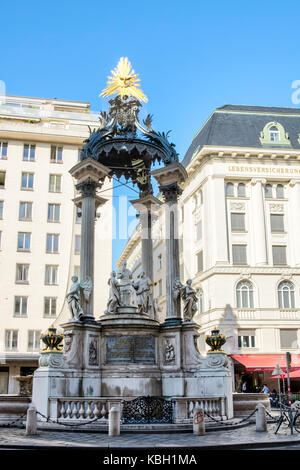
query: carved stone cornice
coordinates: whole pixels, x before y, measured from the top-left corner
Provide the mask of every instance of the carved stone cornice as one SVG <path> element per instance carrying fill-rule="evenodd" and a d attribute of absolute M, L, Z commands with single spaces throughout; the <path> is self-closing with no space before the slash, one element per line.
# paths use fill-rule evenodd
<path fill-rule="evenodd" d="M 267 181 L 265 178 L 252 178 L 250 182 L 253 186 L 257 184 L 258 183 L 262 183 L 260 184 L 265 185 Z"/>

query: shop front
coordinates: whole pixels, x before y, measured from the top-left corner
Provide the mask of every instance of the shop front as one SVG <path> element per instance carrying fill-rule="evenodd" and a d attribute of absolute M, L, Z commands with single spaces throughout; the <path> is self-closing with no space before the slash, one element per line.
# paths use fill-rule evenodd
<path fill-rule="evenodd" d="M 245 391 L 249 393 L 254 393 L 261 392 L 264 384 L 266 384 L 270 390 L 278 388 L 276 387 L 277 382 L 272 374 L 277 364 L 286 373 L 286 356 L 284 352 L 283 354 L 251 354 L 231 355 L 234 367 L 235 383 L 235 391 L 240 392 Z M 300 354 L 291 354 L 291 361 L 290 372 L 296 372 L 300 375 Z"/>

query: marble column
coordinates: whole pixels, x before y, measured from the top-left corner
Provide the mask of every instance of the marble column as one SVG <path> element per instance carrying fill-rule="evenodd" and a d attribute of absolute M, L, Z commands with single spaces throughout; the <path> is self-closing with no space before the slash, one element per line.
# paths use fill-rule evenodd
<path fill-rule="evenodd" d="M 300 180 L 291 180 L 289 184 L 290 185 L 289 204 L 291 209 L 289 214 L 292 214 L 292 220 L 290 220 L 289 229 L 291 231 L 293 246 L 294 257 L 294 262 L 295 266 L 300 266 L 300 226 L 299 217 L 297 217 L 300 213 Z"/>
<path fill-rule="evenodd" d="M 142 251 L 142 268 L 148 277 L 153 281 L 153 252 L 152 229 L 152 224 L 155 219 L 155 215 L 162 203 L 159 199 L 150 194 L 146 196 L 139 199 L 130 201 L 138 213 L 142 231 L 141 235 Z"/>
<path fill-rule="evenodd" d="M 94 278 L 94 233 L 96 210 L 98 206 L 105 203 L 107 200 L 96 195 L 96 190 L 102 186 L 105 178 L 109 173 L 110 169 L 91 159 L 86 159 L 74 166 L 70 171 L 71 175 L 77 180 L 76 189 L 80 192 L 80 196 L 74 199 L 75 204 L 81 207 L 81 236 L 80 259 L 80 282 L 84 281 L 88 278 L 91 280 L 92 288 L 88 299 L 82 294 L 81 304 L 84 314 L 83 321 L 86 322 L 94 321 L 94 304 L 93 300 Z"/>
<path fill-rule="evenodd" d="M 252 190 L 252 223 L 254 240 L 255 254 L 255 264 L 259 266 L 267 264 L 266 234 L 265 220 L 264 199 L 264 184 L 266 183 L 266 179 L 254 178 L 251 180 Z"/>
<path fill-rule="evenodd" d="M 180 299 L 174 295 L 175 280 L 180 280 L 179 261 L 178 217 L 178 198 L 182 191 L 179 185 L 188 177 L 185 169 L 181 164 L 176 162 L 161 169 L 153 171 L 152 174 L 157 180 L 159 184 L 159 191 L 163 194 L 165 205 L 165 212 L 166 234 L 165 232 L 166 242 L 166 317 L 165 324 L 169 325 L 182 323 L 180 304 Z"/>

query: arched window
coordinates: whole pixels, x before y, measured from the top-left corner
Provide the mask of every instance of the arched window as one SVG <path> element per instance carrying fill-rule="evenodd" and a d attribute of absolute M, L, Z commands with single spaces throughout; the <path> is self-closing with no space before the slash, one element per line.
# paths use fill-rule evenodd
<path fill-rule="evenodd" d="M 276 198 L 279 199 L 283 199 L 284 197 L 284 189 L 282 184 L 278 184 L 276 187 Z"/>
<path fill-rule="evenodd" d="M 253 286 L 251 282 L 244 280 L 238 283 L 236 287 L 236 296 L 237 308 L 254 308 L 253 293 Z"/>
<path fill-rule="evenodd" d="M 272 198 L 272 185 L 270 184 L 266 184 L 265 187 L 265 197 L 268 198 Z"/>
<path fill-rule="evenodd" d="M 244 183 L 239 183 L 238 186 L 238 197 L 246 197 L 246 187 Z"/>
<path fill-rule="evenodd" d="M 230 183 L 230 182 L 226 184 L 226 196 L 230 196 L 228 197 L 234 196 L 234 187 L 233 183 Z"/>
<path fill-rule="evenodd" d="M 202 314 L 204 310 L 204 298 L 203 291 L 204 290 L 200 289 L 197 291 L 198 303 L 198 314 Z"/>
<path fill-rule="evenodd" d="M 280 140 L 280 132 L 276 126 L 273 126 L 269 128 L 269 137 L 271 142 L 276 142 Z"/>
<path fill-rule="evenodd" d="M 287 281 L 282 281 L 278 286 L 277 290 L 278 294 L 278 300 L 279 308 L 282 309 L 288 309 L 295 308 L 295 300 L 294 296 L 295 292 L 294 286 L 291 282 Z"/>

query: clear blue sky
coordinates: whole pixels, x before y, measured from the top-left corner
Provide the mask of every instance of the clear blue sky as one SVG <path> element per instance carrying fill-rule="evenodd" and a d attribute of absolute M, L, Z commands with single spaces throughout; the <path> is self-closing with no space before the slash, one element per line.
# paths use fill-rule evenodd
<path fill-rule="evenodd" d="M 31 1 L 1 2 L 1 19 L 0 80 L 6 82 L 6 94 L 89 101 L 96 112 L 105 106 L 98 93 L 106 86 L 106 78 L 121 56 L 127 56 L 142 80 L 142 88 L 149 100 L 144 111 L 154 115 L 153 125 L 158 130 L 172 130 L 171 138 L 182 158 L 196 132 L 215 108 L 227 104 L 240 104 L 295 107 L 291 100 L 292 90 L 291 85 L 294 80 L 300 80 L 300 39 L 299 30 L 300 4 L 299 0 L 278 1 L 254 0 L 250 2 L 214 0 L 198 0 L 106 1 Z M 114 260 L 117 258 L 124 241 L 114 241 Z M 129 195 L 135 199 L 136 192 Z"/>

